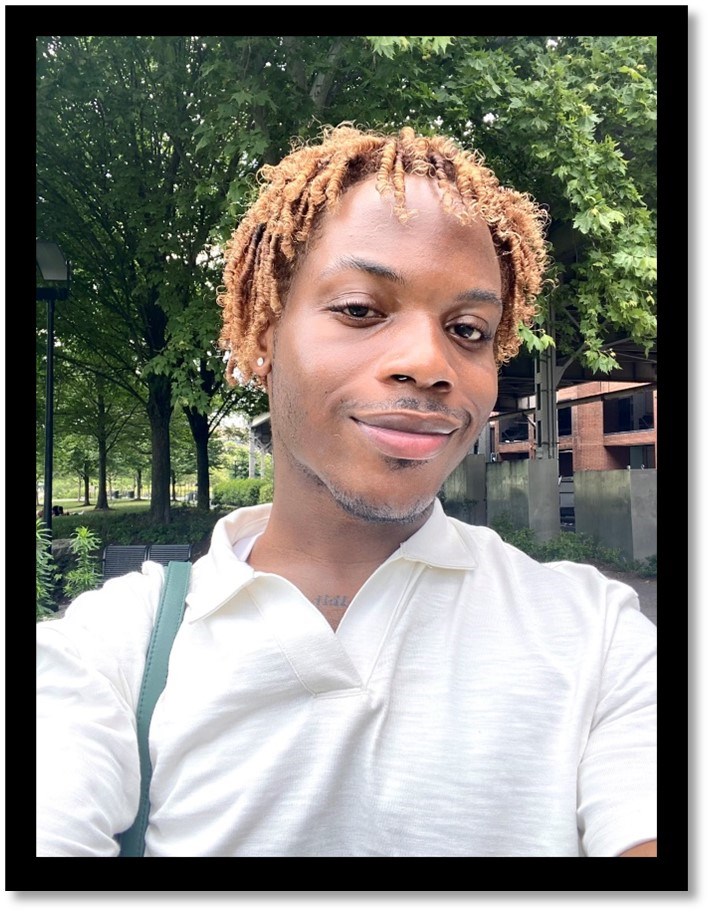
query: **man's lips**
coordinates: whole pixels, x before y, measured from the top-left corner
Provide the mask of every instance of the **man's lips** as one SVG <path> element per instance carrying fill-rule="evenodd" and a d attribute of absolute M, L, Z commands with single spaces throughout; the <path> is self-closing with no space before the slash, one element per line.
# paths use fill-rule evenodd
<path fill-rule="evenodd" d="M 461 427 L 460 423 L 446 416 L 438 414 L 388 413 L 389 414 L 363 415 L 353 418 L 360 431 L 365 434 L 380 452 L 389 457 L 412 460 L 427 460 L 439 454 L 449 444 L 450 436 Z"/>

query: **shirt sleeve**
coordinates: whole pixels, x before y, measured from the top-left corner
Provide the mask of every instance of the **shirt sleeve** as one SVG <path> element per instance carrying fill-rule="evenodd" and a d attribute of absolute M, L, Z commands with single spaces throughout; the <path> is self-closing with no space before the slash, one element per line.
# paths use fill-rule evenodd
<path fill-rule="evenodd" d="M 656 626 L 640 612 L 638 597 L 632 589 L 619 582 L 607 581 L 605 588 L 605 630 L 601 645 L 599 690 L 587 740 L 578 771 L 578 822 L 584 856 L 617 856 L 631 847 L 657 837 L 656 771 L 657 763 L 656 716 Z"/>
<path fill-rule="evenodd" d="M 135 711 L 147 648 L 163 577 L 162 567 L 147 562 L 143 574 L 133 573 L 109 582 L 100 590 L 80 595 L 68 609 L 63 619 L 37 623 L 37 857 L 117 856 L 120 851 L 115 836 L 131 825 L 138 809 L 140 780 Z"/>

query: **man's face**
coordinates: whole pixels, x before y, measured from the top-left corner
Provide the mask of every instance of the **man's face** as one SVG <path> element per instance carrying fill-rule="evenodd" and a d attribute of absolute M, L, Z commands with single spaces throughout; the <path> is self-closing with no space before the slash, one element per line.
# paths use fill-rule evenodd
<path fill-rule="evenodd" d="M 407 205 L 417 213 L 404 225 L 391 215 L 391 202 L 377 193 L 374 179 L 368 179 L 346 191 L 336 212 L 325 216 L 292 282 L 279 323 L 267 331 L 265 341 L 272 368 L 268 380 L 273 438 L 277 498 L 306 499 L 311 493 L 332 497 L 347 513 L 375 522 L 416 520 L 429 508 L 443 482 L 470 449 L 493 408 L 497 390 L 497 372 L 493 355 L 493 340 L 501 315 L 501 277 L 493 243 L 484 222 L 463 226 L 441 208 L 437 185 L 423 177 L 407 176 Z"/>

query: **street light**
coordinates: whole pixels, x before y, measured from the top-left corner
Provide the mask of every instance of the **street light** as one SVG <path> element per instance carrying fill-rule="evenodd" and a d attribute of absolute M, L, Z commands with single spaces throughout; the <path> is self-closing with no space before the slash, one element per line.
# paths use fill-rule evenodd
<path fill-rule="evenodd" d="M 52 520 L 53 431 L 53 391 L 54 385 L 53 374 L 54 352 L 54 307 L 57 299 L 66 299 L 69 291 L 70 266 L 59 246 L 55 243 L 36 239 L 36 264 L 43 283 L 52 283 L 36 287 L 36 299 L 47 301 L 47 363 L 46 386 L 44 494 L 43 522 L 51 534 Z M 63 285 L 53 285 L 58 282 Z"/>

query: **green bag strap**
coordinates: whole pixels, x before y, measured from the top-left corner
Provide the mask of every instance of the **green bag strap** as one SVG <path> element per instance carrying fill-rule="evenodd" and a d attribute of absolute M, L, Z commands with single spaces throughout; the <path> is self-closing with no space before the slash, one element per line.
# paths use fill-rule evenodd
<path fill-rule="evenodd" d="M 133 825 L 119 836 L 120 848 L 119 856 L 142 857 L 145 849 L 145 835 L 150 811 L 149 792 L 152 770 L 149 752 L 148 734 L 154 707 L 166 684 L 170 651 L 183 617 L 186 597 L 190 579 L 191 563 L 171 561 L 168 565 L 155 623 L 148 648 L 137 710 L 137 734 L 139 751 L 141 788 L 139 810 Z"/>

